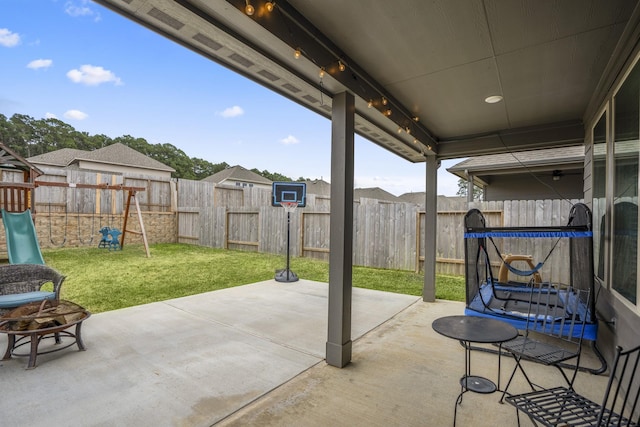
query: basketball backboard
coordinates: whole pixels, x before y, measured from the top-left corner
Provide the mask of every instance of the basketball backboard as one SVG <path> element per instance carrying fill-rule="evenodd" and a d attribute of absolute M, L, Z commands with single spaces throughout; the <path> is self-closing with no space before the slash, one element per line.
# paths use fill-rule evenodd
<path fill-rule="evenodd" d="M 272 189 L 272 206 L 280 207 L 282 202 L 296 202 L 299 207 L 305 207 L 306 203 L 306 183 L 298 182 L 273 182 Z"/>

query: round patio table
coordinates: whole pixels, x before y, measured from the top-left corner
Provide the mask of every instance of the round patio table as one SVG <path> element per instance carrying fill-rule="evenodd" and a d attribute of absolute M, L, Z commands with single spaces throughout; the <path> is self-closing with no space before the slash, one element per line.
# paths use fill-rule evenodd
<path fill-rule="evenodd" d="M 433 321 L 432 328 L 438 333 L 449 338 L 459 340 L 465 349 L 465 374 L 460 378 L 461 391 L 456 400 L 454 415 L 454 427 L 456 422 L 457 407 L 462 401 L 463 394 L 467 391 L 486 394 L 494 392 L 499 389 L 501 355 L 501 350 L 498 355 L 498 379 L 497 384 L 487 378 L 471 374 L 471 343 L 492 344 L 500 344 L 518 337 L 518 330 L 509 323 L 496 319 L 481 317 L 458 315 L 439 318 Z"/>

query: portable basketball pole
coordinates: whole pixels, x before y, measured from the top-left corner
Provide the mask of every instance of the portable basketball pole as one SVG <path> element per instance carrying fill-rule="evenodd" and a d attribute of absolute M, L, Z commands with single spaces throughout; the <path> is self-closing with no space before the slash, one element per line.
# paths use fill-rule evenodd
<path fill-rule="evenodd" d="M 296 274 L 290 270 L 290 226 L 291 220 L 290 215 L 290 211 L 287 211 L 287 250 L 286 265 L 286 269 L 277 271 L 275 276 L 275 280 L 279 282 L 294 282 L 299 280 Z"/>
<path fill-rule="evenodd" d="M 141 235 L 143 240 L 147 257 L 150 258 L 150 253 L 142 216 L 137 198 L 135 196 L 137 191 L 145 191 L 145 187 L 140 187 L 124 186 L 119 184 L 113 185 L 105 184 L 92 184 L 59 182 L 35 181 L 35 187 L 42 186 L 56 187 L 77 188 L 123 191 L 127 191 L 128 193 L 123 223 L 123 227 L 120 244 L 120 248 L 124 247 L 124 241 L 127 232 L 134 234 Z M 127 225 L 130 207 L 132 199 L 134 200 L 137 215 L 141 231 L 127 230 Z"/>

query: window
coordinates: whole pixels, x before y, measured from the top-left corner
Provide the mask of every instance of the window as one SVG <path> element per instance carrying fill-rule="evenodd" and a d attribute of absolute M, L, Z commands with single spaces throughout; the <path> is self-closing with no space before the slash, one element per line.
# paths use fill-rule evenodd
<path fill-rule="evenodd" d="M 612 252 L 611 261 L 611 287 L 631 303 L 636 304 L 637 299 L 638 229 L 638 170 L 640 146 L 639 136 L 640 132 L 640 67 L 637 63 L 614 97 L 614 184 L 611 243 Z"/>
<path fill-rule="evenodd" d="M 592 161 L 593 167 L 592 180 L 593 198 L 593 230 L 594 258 L 596 266 L 595 273 L 601 280 L 605 281 L 605 247 L 604 249 L 605 236 L 606 188 L 606 124 L 607 110 L 603 113 L 592 131 L 593 142 Z"/>

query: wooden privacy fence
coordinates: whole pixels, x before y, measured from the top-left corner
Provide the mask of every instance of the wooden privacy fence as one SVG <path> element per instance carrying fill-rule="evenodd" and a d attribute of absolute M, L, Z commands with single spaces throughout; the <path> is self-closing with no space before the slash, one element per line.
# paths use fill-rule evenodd
<path fill-rule="evenodd" d="M 464 275 L 464 216 L 468 210 L 467 202 L 446 202 L 446 209 L 438 212 L 438 230 L 425 230 L 425 212 L 417 204 L 380 202 L 373 200 L 361 200 L 354 204 L 353 263 L 358 265 L 382 268 L 420 271 L 423 267 L 425 253 L 423 245 L 426 232 L 437 232 L 437 273 Z M 208 186 L 198 183 L 190 186 L 188 191 L 182 192 L 184 181 L 179 181 L 178 241 L 214 247 L 284 254 L 286 250 L 286 214 L 283 209 L 270 207 L 270 191 L 256 188 L 235 189 Z M 473 205 L 481 210 L 490 226 L 519 226 L 566 225 L 571 205 L 580 201 L 545 200 L 532 201 L 480 202 Z M 291 255 L 329 260 L 329 234 L 330 216 L 325 198 L 308 194 L 307 206 L 291 213 Z M 531 254 L 536 261 L 542 261 L 552 248 L 553 242 L 537 240 L 513 239 L 494 239 L 502 254 Z M 562 262 L 568 255 L 566 242 L 560 242 L 554 251 L 554 255 L 545 265 L 543 272 L 555 280 L 564 280 L 567 274 Z M 235 200 L 236 206 L 219 207 L 214 201 L 224 199 Z M 207 200 L 201 208 L 184 205 L 194 200 Z"/>
<path fill-rule="evenodd" d="M 50 168 L 38 180 L 64 183 L 125 185 L 145 188 L 137 194 L 141 209 L 151 219 L 147 222 L 152 231 L 147 230 L 151 242 L 179 242 L 212 247 L 255 251 L 285 255 L 286 248 L 287 219 L 285 209 L 271 207 L 271 189 L 252 187 L 227 187 L 204 181 L 175 180 Z M 437 273 L 464 275 L 464 234 L 463 219 L 468 207 L 466 201 L 438 198 L 438 230 L 425 230 L 425 210 L 416 204 L 362 199 L 354 203 L 353 261 L 355 265 L 418 271 L 423 268 L 425 233 L 437 233 Z M 124 192 L 108 189 L 61 187 L 38 187 L 33 191 L 32 202 L 38 218 L 38 234 L 46 234 L 46 240 L 60 241 L 64 236 L 79 235 L 76 244 L 81 246 L 94 233 L 96 225 L 122 224 L 125 201 Z M 534 226 L 565 225 L 572 205 L 580 200 L 544 200 L 533 201 L 480 202 L 473 205 L 481 210 L 490 226 Z M 291 214 L 291 236 L 290 247 L 292 255 L 329 260 L 329 200 L 327 196 L 307 194 L 307 207 L 298 209 Z M 495 239 L 502 254 L 531 254 L 536 262 L 544 260 L 553 244 L 539 239 Z M 561 242 L 542 271 L 555 280 L 562 280 L 564 272 L 563 259 L 567 254 L 566 242 Z M 0 192 L 0 199 L 10 203 L 14 196 Z M 15 185 L 11 175 L 3 176 L 4 184 Z M 15 196 L 17 203 L 25 204 L 24 197 Z"/>

